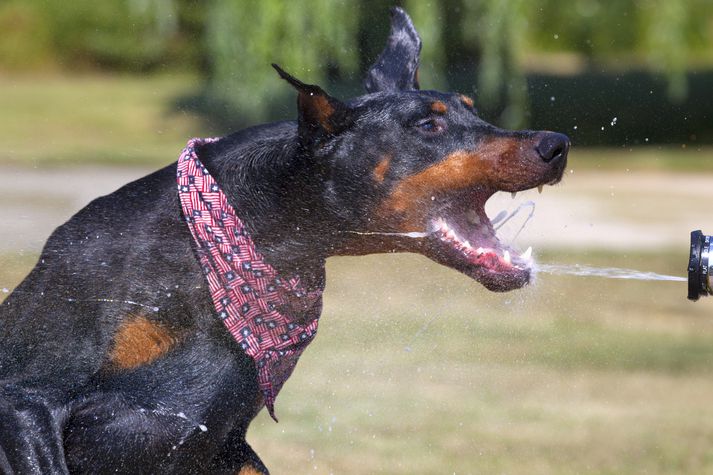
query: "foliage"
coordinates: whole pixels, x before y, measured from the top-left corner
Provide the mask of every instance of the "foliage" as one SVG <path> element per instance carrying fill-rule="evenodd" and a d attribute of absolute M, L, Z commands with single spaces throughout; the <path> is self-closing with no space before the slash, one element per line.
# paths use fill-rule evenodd
<path fill-rule="evenodd" d="M 669 97 L 679 101 L 685 97 L 687 88 L 685 76 L 686 69 L 699 64 L 706 56 L 708 67 L 712 58 L 713 22 L 713 3 L 708 0 L 620 0 L 616 2 L 604 2 L 600 0 L 577 0 L 569 2 L 546 0 L 540 4 L 540 14 L 533 16 L 532 37 L 544 51 L 571 51 L 582 55 L 591 62 L 614 60 L 621 63 L 616 66 L 628 68 L 646 65 L 653 70 L 665 74 L 669 84 Z"/>
<path fill-rule="evenodd" d="M 353 72 L 358 64 L 358 55 L 354 41 L 358 25 L 358 14 L 347 14 L 343 4 L 329 0 L 303 0 L 299 5 L 278 0 L 248 0 L 242 3 L 231 0 L 215 0 L 208 12 L 207 46 L 211 63 L 207 95 L 212 103 L 226 105 L 228 110 L 252 121 L 265 120 L 270 114 L 270 107 L 282 103 L 281 99 L 293 96 L 286 84 L 278 80 L 275 71 L 269 67 L 270 63 L 278 63 L 288 71 L 307 82 L 322 83 L 329 72 Z"/>
<path fill-rule="evenodd" d="M 606 63 L 646 66 L 667 76 L 669 98 L 679 102 L 685 99 L 687 91 L 686 71 L 694 53 L 711 54 L 713 49 L 705 39 L 713 39 L 712 24 L 700 19 L 713 11 L 713 4 L 704 0 L 625 0 L 605 3 L 599 0 L 546 0 L 536 3 L 525 0 L 406 0 L 401 2 L 411 14 L 423 38 L 421 81 L 425 87 L 448 88 L 448 76 L 463 71 L 478 88 L 478 105 L 491 116 L 498 112 L 497 123 L 512 127 L 525 126 L 529 101 L 524 58 L 566 52 L 582 57 L 586 67 L 593 70 Z M 270 0 L 251 5 L 228 0 L 216 0 L 209 18 L 209 54 L 213 60 L 211 88 L 212 95 L 227 101 L 232 108 L 261 119 L 269 113 L 270 100 L 282 96 L 265 65 L 276 59 L 294 68 L 308 68 L 310 81 L 323 83 L 330 79 L 328 72 L 353 73 L 355 64 L 367 65 L 370 54 L 352 48 L 360 41 L 356 35 L 366 27 L 370 36 L 384 34 L 373 15 L 385 13 L 382 5 L 345 0 L 337 2 L 310 0 L 299 5 Z M 469 58 L 453 54 L 453 50 L 468 52 Z"/>
<path fill-rule="evenodd" d="M 195 51 L 190 41 L 185 41 L 184 37 L 196 32 L 196 23 L 189 21 L 183 22 L 185 12 L 196 13 L 189 2 L 176 0 L 74 0 L 67 2 L 32 0 L 12 0 L 0 7 L 0 25 L 6 26 L 5 31 L 11 31 L 12 35 L 0 37 L 0 68 L 30 69 L 34 67 L 91 68 L 132 71 L 143 71 L 163 67 L 166 63 L 177 62 Z M 37 52 L 41 53 L 42 64 L 38 65 Z M 188 64 L 193 70 L 196 64 Z"/>
<path fill-rule="evenodd" d="M 379 53 L 387 28 L 389 3 L 382 0 L 304 0 L 296 3 L 279 0 L 118 0 L 57 2 L 42 0 L 6 0 L 0 7 L 0 70 L 61 68 L 69 70 L 95 68 L 124 71 L 178 69 L 198 72 L 206 78 L 205 96 L 213 114 L 222 110 L 227 117 L 239 117 L 237 125 L 285 115 L 284 106 L 291 94 L 268 67 L 275 61 L 304 80 L 329 86 L 331 90 L 355 92 L 361 73 Z M 686 98 L 690 84 L 685 74 L 693 68 L 713 65 L 713 3 L 709 0 L 538 0 L 393 0 L 409 10 L 423 38 L 421 81 L 425 88 L 477 87 L 478 106 L 501 124 L 517 127 L 527 122 L 530 97 L 526 77 L 534 68 L 539 72 L 562 69 L 551 66 L 555 57 L 587 71 L 646 69 L 666 76 L 669 100 L 681 102 Z"/>

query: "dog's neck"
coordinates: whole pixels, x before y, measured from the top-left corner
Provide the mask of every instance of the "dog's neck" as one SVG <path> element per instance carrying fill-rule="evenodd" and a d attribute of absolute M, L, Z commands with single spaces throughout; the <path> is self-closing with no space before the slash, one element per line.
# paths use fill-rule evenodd
<path fill-rule="evenodd" d="M 216 143 L 205 146 L 197 153 L 222 188 L 252 237 L 258 249 L 278 271 L 286 276 L 298 274 L 308 288 L 324 283 L 324 262 L 329 253 L 330 220 L 323 204 L 323 179 L 318 176 L 320 167 L 301 151 L 297 141 L 296 127 L 289 122 L 247 129 L 227 137 Z M 270 133 L 264 133 L 265 128 L 269 128 Z"/>

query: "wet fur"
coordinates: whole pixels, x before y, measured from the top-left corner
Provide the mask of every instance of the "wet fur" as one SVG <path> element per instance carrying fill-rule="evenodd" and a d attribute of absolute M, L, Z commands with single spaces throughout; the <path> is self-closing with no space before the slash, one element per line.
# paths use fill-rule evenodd
<path fill-rule="evenodd" d="M 0 306 L 0 472 L 49 474 L 78 473 L 235 473 L 241 470 L 268 473 L 266 468 L 244 439 L 248 426 L 263 405 L 253 361 L 241 351 L 215 314 L 207 284 L 196 259 L 193 240 L 181 216 L 174 163 L 89 204 L 51 234 L 33 271 Z M 404 11 L 394 10 L 390 41 L 366 79 L 368 94 L 345 104 L 281 72 L 299 92 L 299 121 L 273 123 L 244 130 L 196 150 L 201 160 L 222 187 L 265 258 L 283 275 L 299 274 L 307 288 L 324 284 L 323 264 L 326 256 L 420 249 L 412 240 L 380 236 L 357 236 L 344 230 L 389 231 L 404 225 L 383 211 L 398 184 L 429 169 L 458 150 L 477 149 L 490 137 L 527 142 L 535 133 L 501 131 L 477 118 L 459 96 L 419 90 L 416 78 L 420 40 Z M 417 115 L 430 113 L 436 101 L 439 112 L 452 114 L 452 123 L 464 131 L 437 143 L 402 124 Z M 526 162 L 514 160 L 512 174 Z"/>

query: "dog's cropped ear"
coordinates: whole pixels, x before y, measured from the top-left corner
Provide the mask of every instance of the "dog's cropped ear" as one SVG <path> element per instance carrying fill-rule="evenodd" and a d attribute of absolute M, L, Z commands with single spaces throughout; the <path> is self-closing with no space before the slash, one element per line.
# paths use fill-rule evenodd
<path fill-rule="evenodd" d="M 418 78 L 419 55 L 422 47 L 422 42 L 408 14 L 402 9 L 394 6 L 391 10 L 391 30 L 386 46 L 369 71 L 364 81 L 364 86 L 367 92 L 410 90 L 419 89 Z"/>
<path fill-rule="evenodd" d="M 283 70 L 279 65 L 272 63 L 273 67 L 281 77 L 293 86 L 298 92 L 298 131 L 301 139 L 305 142 L 314 142 L 325 136 L 334 135 L 340 132 L 350 124 L 350 116 L 348 107 L 337 99 L 330 96 L 318 86 L 303 83 Z"/>

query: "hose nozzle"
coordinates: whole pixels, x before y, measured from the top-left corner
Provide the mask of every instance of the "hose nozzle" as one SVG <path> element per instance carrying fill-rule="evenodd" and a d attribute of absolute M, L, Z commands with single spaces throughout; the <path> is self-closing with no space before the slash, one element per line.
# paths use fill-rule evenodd
<path fill-rule="evenodd" d="M 707 296 L 713 294 L 713 289 L 711 288 L 710 275 L 713 270 L 713 263 L 710 258 L 713 254 L 711 247 L 713 239 L 708 235 L 704 235 L 701 230 L 691 231 L 690 249 L 688 271 L 688 299 L 694 301 L 698 300 L 700 296 Z"/>

